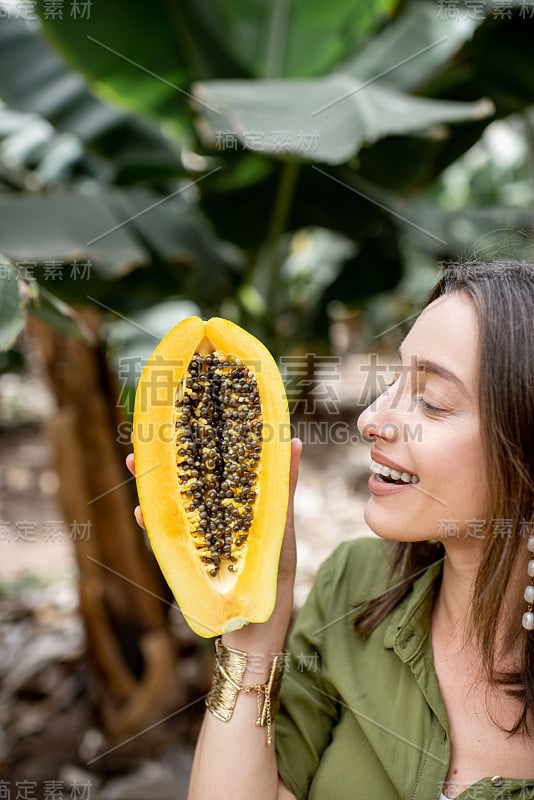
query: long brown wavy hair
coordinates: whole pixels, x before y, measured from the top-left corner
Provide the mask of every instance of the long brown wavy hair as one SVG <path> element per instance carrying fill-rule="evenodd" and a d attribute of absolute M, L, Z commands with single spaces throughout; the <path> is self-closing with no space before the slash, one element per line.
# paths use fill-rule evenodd
<path fill-rule="evenodd" d="M 522 628 L 522 614 L 526 607 L 522 594 L 507 608 L 503 602 L 513 575 L 522 571 L 526 585 L 529 555 L 526 538 L 534 533 L 534 264 L 503 261 L 489 264 L 473 263 L 448 265 L 423 307 L 445 294 L 461 292 L 469 296 L 476 310 L 479 326 L 480 354 L 479 407 L 483 445 L 490 486 L 490 500 L 481 559 L 472 596 L 469 630 L 479 645 L 483 668 L 490 686 L 505 685 L 509 694 L 521 700 L 521 712 L 512 728 L 506 729 L 509 734 L 529 733 L 528 721 L 534 714 L 534 632 Z M 428 542 L 391 543 L 389 579 L 395 578 L 395 586 L 358 609 L 354 624 L 361 635 L 368 635 L 410 591 L 418 575 L 445 551 Z M 503 620 L 509 635 L 503 645 L 507 649 L 520 643 L 521 657 L 517 670 L 503 673 L 497 666 L 498 623 Z M 506 530 L 497 536 L 492 523 L 497 520 L 506 521 Z"/>

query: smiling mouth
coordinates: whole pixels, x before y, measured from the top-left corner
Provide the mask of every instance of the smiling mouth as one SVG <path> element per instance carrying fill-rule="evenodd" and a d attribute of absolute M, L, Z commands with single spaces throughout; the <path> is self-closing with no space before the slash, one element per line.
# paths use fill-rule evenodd
<path fill-rule="evenodd" d="M 398 485 L 402 485 L 415 484 L 419 482 L 419 477 L 415 474 L 399 471 L 388 467 L 373 460 L 371 460 L 370 468 L 380 482 Z"/>

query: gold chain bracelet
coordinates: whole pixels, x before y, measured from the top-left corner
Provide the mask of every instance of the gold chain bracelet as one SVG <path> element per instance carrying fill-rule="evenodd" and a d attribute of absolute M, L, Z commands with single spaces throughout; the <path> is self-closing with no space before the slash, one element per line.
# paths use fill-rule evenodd
<path fill-rule="evenodd" d="M 227 723 L 232 717 L 239 692 L 250 693 L 255 692 L 257 696 L 257 712 L 256 725 L 267 728 L 267 744 L 272 745 L 271 729 L 273 720 L 279 708 L 279 695 L 283 674 L 286 668 L 287 658 L 287 653 L 274 654 L 267 683 L 243 685 L 243 678 L 247 664 L 247 654 L 243 651 L 228 647 L 218 638 L 215 643 L 216 664 L 212 684 L 206 700 L 206 706 L 215 717 Z"/>

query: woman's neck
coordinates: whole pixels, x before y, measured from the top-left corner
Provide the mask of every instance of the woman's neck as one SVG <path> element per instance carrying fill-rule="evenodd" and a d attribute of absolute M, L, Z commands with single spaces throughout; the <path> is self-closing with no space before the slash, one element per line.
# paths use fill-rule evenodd
<path fill-rule="evenodd" d="M 445 542 L 446 558 L 445 556 L 441 585 L 436 601 L 435 609 L 437 620 L 443 628 L 453 634 L 457 634 L 465 630 L 469 620 L 473 591 L 480 562 L 481 551 L 480 542 L 473 540 L 473 544 L 464 540 L 450 540 Z"/>
<path fill-rule="evenodd" d="M 445 541 L 446 558 L 445 557 L 441 584 L 435 601 L 432 623 L 452 650 L 456 649 L 471 652 L 474 656 L 477 652 L 476 637 L 472 637 L 471 619 L 472 600 L 482 552 L 482 542 L 475 540 L 469 542 L 459 539 Z M 513 608 L 515 604 L 506 602 L 511 598 L 515 598 L 521 590 L 515 569 L 508 585 L 508 597 L 502 597 L 504 608 Z M 497 622 L 503 633 L 497 637 L 497 642 L 510 642 L 505 632 L 510 630 L 509 621 L 504 618 Z M 511 667 L 518 653 L 509 651 L 508 644 L 501 656 L 507 663 L 501 665 Z"/>

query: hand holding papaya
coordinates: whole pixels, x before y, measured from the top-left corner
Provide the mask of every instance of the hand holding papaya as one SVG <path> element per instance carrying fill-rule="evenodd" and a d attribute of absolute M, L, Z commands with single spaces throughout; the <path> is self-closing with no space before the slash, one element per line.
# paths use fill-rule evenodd
<path fill-rule="evenodd" d="M 271 615 L 276 602 L 278 569 L 290 492 L 290 459 L 298 460 L 301 443 L 291 443 L 288 407 L 282 380 L 271 354 L 257 339 L 227 320 L 213 318 L 205 322 L 194 316 L 176 325 L 158 345 L 146 365 L 137 388 L 134 415 L 133 436 L 137 483 L 143 519 L 157 560 L 190 627 L 201 636 L 210 637 L 239 630 L 250 623 L 264 623 Z M 294 536 L 289 545 L 287 538 L 281 562 L 280 586 L 286 598 L 292 597 L 295 563 Z M 292 489 L 297 478 L 294 464 Z M 136 510 L 137 519 L 141 523 L 141 512 Z"/>

